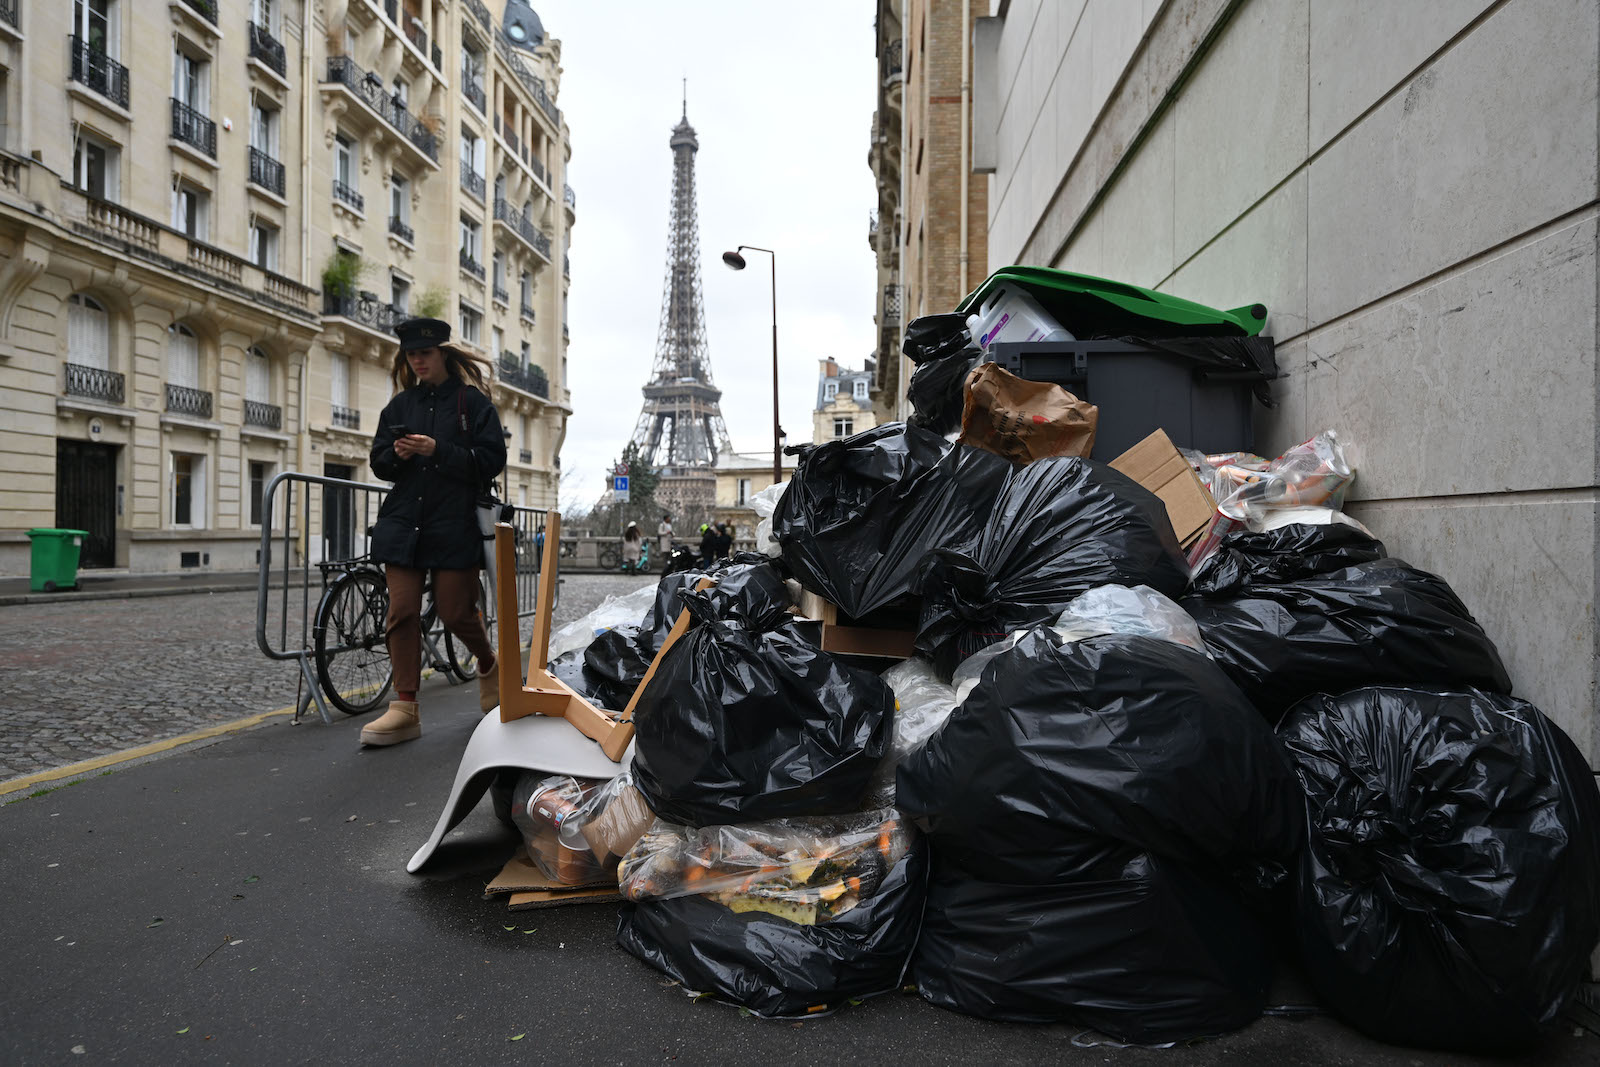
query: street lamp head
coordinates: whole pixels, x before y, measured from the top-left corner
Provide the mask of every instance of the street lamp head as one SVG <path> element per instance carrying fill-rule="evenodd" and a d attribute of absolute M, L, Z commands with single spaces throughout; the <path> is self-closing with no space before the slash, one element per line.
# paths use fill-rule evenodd
<path fill-rule="evenodd" d="M 722 254 L 722 260 L 731 270 L 743 270 L 747 265 L 744 257 L 738 251 L 729 251 Z"/>

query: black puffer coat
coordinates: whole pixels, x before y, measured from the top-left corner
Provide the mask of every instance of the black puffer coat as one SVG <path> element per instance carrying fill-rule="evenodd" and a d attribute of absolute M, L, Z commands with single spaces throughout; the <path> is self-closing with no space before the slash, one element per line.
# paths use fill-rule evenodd
<path fill-rule="evenodd" d="M 373 561 L 419 568 L 468 569 L 483 566 L 483 547 L 475 510 L 476 498 L 506 466 L 506 449 L 501 424 L 493 404 L 481 393 L 453 376 L 437 387 L 420 384 L 397 394 L 382 411 L 370 456 L 371 467 L 378 477 L 395 483 L 381 506 L 371 541 Z M 392 448 L 401 426 L 408 432 L 432 436 L 437 443 L 434 456 L 399 459 Z"/>

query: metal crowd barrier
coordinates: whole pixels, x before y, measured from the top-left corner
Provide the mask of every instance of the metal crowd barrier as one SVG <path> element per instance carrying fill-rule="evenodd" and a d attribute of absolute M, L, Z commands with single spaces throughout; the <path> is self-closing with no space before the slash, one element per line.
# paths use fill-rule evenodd
<path fill-rule="evenodd" d="M 274 477 L 264 491 L 259 565 L 256 636 L 258 646 L 269 659 L 297 661 L 304 686 L 295 713 L 296 722 L 314 701 L 324 722 L 334 721 L 318 684 L 314 660 L 314 619 L 324 591 L 350 567 L 358 565 L 370 551 L 370 530 L 389 487 L 288 470 Z M 525 618 L 535 613 L 546 511 L 512 505 L 516 541 L 518 617 Z"/>

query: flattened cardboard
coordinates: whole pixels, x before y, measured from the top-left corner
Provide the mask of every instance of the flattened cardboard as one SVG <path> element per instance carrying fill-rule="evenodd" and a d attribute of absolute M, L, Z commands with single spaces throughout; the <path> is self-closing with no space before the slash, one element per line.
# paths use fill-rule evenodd
<path fill-rule="evenodd" d="M 519 848 L 495 878 L 485 887 L 484 898 L 490 899 L 497 895 L 509 893 L 537 892 L 554 894 L 559 897 L 571 897 L 581 895 L 587 898 L 592 897 L 596 889 L 608 890 L 614 895 L 618 892 L 615 878 L 609 878 L 581 886 L 568 886 L 548 878 L 529 858 L 524 850 Z"/>
<path fill-rule="evenodd" d="M 594 888 L 566 891 L 530 891 L 513 893 L 508 897 L 507 911 L 518 911 L 542 909 L 566 905 L 620 902 L 622 898 L 620 892 L 614 888 Z"/>
<path fill-rule="evenodd" d="M 1109 463 L 1112 467 L 1151 491 L 1162 500 L 1180 545 L 1187 548 L 1203 535 L 1216 513 L 1216 501 L 1163 430 L 1157 430 Z"/>

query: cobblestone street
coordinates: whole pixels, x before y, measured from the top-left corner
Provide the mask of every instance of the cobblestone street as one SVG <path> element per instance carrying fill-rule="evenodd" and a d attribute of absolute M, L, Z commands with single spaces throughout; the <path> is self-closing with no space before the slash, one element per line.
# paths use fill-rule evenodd
<path fill-rule="evenodd" d="M 0 663 L 4 663 L 5 697 L 0 713 L 0 782 L 295 703 L 299 674 L 294 662 L 269 660 L 258 649 L 255 637 L 256 593 L 240 592 L 26 605 L 0 608 Z M 636 589 L 646 579 L 619 575 L 574 575 L 565 578 L 555 615 L 557 626 L 587 613 L 608 595 Z M 290 643 L 299 632 L 297 615 L 291 615 Z M 531 620 L 523 620 L 524 640 L 531 631 Z M 297 610 L 301 599 L 296 591 L 291 605 Z M 445 684 L 434 678 L 423 687 Z"/>

